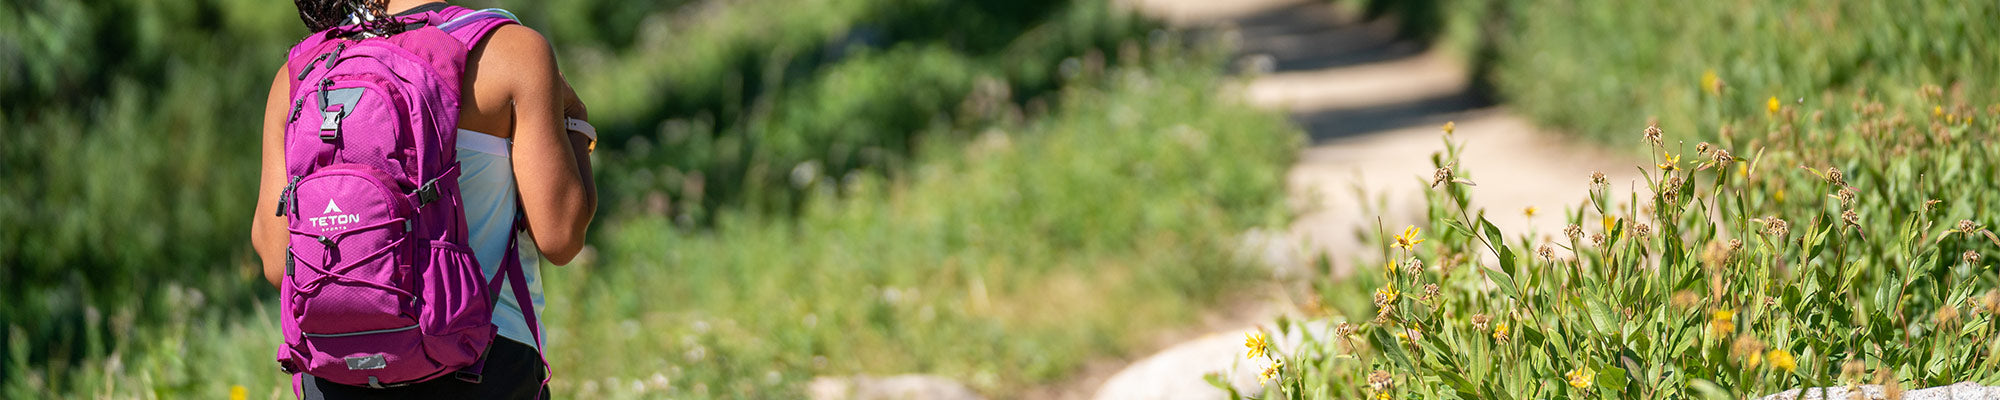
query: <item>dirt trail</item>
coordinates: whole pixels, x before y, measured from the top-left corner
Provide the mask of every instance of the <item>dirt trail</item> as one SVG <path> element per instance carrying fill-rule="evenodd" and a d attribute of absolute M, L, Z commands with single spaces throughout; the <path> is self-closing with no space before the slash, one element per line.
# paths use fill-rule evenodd
<path fill-rule="evenodd" d="M 1604 171 L 1618 187 L 1631 185 L 1642 162 L 1542 131 L 1474 92 L 1464 65 L 1422 43 L 1398 39 L 1392 23 L 1359 21 L 1319 0 L 1120 0 L 1124 5 L 1184 29 L 1215 30 L 1239 42 L 1241 64 L 1249 71 L 1237 91 L 1254 104 L 1287 111 L 1311 138 L 1287 176 L 1288 201 L 1301 215 L 1285 232 L 1249 242 L 1281 269 L 1308 269 L 1319 253 L 1329 255 L 1333 271 L 1310 271 L 1305 276 L 1345 273 L 1357 263 L 1374 264 L 1373 250 L 1361 248 L 1359 232 L 1381 226 L 1389 230 L 1423 222 L 1422 193 L 1434 172 L 1429 156 L 1443 150 L 1439 126 L 1455 121 L 1456 139 L 1466 144 L 1458 171 L 1470 171 L 1476 205 L 1488 209 L 1488 218 L 1510 233 L 1529 228 L 1540 235 L 1560 235 L 1565 207 L 1576 205 L 1585 196 L 1592 171 Z M 1296 308 L 1280 296 L 1264 296 L 1226 307 L 1191 331 L 1165 333 L 1145 340 L 1163 351 L 1139 360 L 1106 360 L 1094 363 L 1070 382 L 1034 393 L 1032 397 L 1062 399 L 1221 398 L 1223 394 L 1200 380 L 1203 373 L 1227 370 L 1236 387 L 1255 390 L 1254 366 L 1242 365 L 1241 333 Z M 1540 210 L 1532 219 L 1523 213 L 1531 205 Z"/>

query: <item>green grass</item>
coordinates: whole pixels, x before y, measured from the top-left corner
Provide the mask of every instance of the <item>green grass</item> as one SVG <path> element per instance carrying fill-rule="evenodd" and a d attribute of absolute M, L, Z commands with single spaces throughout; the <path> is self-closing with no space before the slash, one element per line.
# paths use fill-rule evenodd
<path fill-rule="evenodd" d="M 1282 119 L 1212 95 L 1217 83 L 1211 63 L 1169 59 L 1148 65 L 1111 68 L 1101 86 L 1072 86 L 1048 118 L 991 127 L 966 144 L 928 146 L 911 174 L 897 179 L 815 180 L 814 185 L 843 185 L 844 196 L 818 196 L 795 218 L 768 218 L 745 212 L 726 213 L 712 229 L 686 230 L 662 215 L 606 217 L 595 260 L 568 267 L 544 266 L 552 305 L 547 313 L 558 394 L 571 397 L 783 397 L 796 396 L 802 380 L 819 374 L 931 372 L 964 380 L 983 392 L 1004 396 L 1033 384 L 1058 381 L 1092 357 L 1133 350 L 1130 335 L 1180 324 L 1253 276 L 1232 254 L 1234 234 L 1282 219 L 1279 175 L 1300 138 Z M 69 369 L 62 385 L 48 387 L 35 374 L 8 387 L 16 396 L 158 393 L 212 398 L 239 384 L 260 395 L 277 389 L 282 376 L 269 370 L 273 325 L 261 308 L 254 318 L 208 318 L 230 314 L 206 309 L 159 326 L 124 327 L 117 347 L 148 351 L 90 360 L 91 367 Z M 199 310 L 180 289 L 159 302 Z M 671 386 L 647 386 L 658 374 Z M 114 358 L 123 368 L 95 368 Z"/>
<path fill-rule="evenodd" d="M 556 391 L 572 397 L 793 397 L 806 377 L 826 374 L 923 372 L 958 378 L 991 395 L 1011 396 L 1029 385 L 1058 382 L 1088 359 L 1131 351 L 1133 334 L 1180 325 L 1252 276 L 1231 254 L 1236 234 L 1283 220 L 1279 178 L 1300 137 L 1282 118 L 1217 97 L 1219 60 L 1214 50 L 1190 50 L 1167 34 L 1146 37 L 1150 24 L 1096 1 L 986 2 L 907 0 L 787 3 L 752 1 L 716 6 L 595 0 L 564 7 L 518 6 L 530 24 L 545 24 L 606 136 L 596 160 L 604 199 L 587 262 L 547 271 Z M 4 117 L 27 134 L 0 136 L 0 255 L 7 301 L 0 397 L 224 397 L 239 384 L 256 398 L 283 393 L 284 377 L 274 371 L 275 308 L 242 237 L 251 209 L 255 115 L 276 55 L 298 28 L 288 5 L 212 0 L 175 8 L 120 2 L 11 4 L 0 17 L 9 33 L 0 44 L 0 58 L 33 61 L 0 71 Z M 651 22 L 633 31 L 576 25 L 621 6 Z M 222 38 L 212 42 L 146 41 L 193 32 Z M 133 55 L 92 52 L 125 49 L 124 41 L 162 46 Z M 268 49 L 269 57 L 221 57 L 243 48 Z M 139 28 L 86 22 L 132 16 Z"/>

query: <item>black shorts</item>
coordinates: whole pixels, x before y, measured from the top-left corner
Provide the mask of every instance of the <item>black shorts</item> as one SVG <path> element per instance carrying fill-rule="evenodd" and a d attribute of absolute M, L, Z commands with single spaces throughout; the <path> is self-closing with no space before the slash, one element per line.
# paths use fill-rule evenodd
<path fill-rule="evenodd" d="M 531 346 L 503 337 L 496 337 L 487 354 L 481 383 L 473 383 L 447 376 L 405 386 L 381 389 L 346 385 L 318 380 L 309 375 L 301 374 L 301 398 L 309 400 L 368 399 L 522 399 L 549 398 L 548 391 L 542 384 L 546 374 L 540 354 Z"/>

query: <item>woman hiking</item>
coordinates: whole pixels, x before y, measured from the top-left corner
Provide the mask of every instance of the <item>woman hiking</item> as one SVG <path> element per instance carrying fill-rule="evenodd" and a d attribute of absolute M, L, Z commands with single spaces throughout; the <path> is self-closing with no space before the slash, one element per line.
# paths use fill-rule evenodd
<path fill-rule="evenodd" d="M 536 312 L 544 305 L 536 259 L 521 260 L 517 230 L 549 262 L 563 266 L 579 253 L 597 204 L 589 157 L 596 137 L 583 104 L 559 72 L 549 41 L 500 10 L 475 11 L 433 0 L 294 0 L 302 21 L 313 34 L 293 50 L 272 81 L 262 132 L 260 187 L 251 236 L 267 280 L 280 288 L 285 337 L 277 354 L 279 368 L 291 374 L 297 395 L 306 399 L 393 398 L 546 398 L 547 375 Z"/>

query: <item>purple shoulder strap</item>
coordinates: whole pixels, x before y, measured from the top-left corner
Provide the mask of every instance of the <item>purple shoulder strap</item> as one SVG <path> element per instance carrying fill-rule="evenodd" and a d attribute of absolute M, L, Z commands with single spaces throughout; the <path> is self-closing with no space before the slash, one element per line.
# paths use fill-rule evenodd
<path fill-rule="evenodd" d="M 502 26 L 518 23 L 514 15 L 503 9 L 493 8 L 478 10 L 473 10 L 461 7 L 454 6 L 438 12 L 445 20 L 438 27 L 452 36 L 465 46 L 468 51 L 475 47 L 488 35 L 494 30 Z"/>
<path fill-rule="evenodd" d="M 534 340 L 537 353 L 541 355 L 545 372 L 542 384 L 546 386 L 553 371 L 548 371 L 543 338 L 523 267 L 520 259 L 518 235 L 512 234 L 521 231 L 526 223 L 518 214 L 509 228 L 509 240 L 497 272 L 488 284 L 489 293 L 498 298 L 503 280 L 508 285 L 521 308 L 524 319 Z M 444 21 L 437 27 L 459 41 L 467 52 L 476 47 L 498 27 L 519 23 L 511 13 L 498 8 L 475 10 L 453 6 L 437 12 Z M 484 358 L 473 369 L 483 369 Z"/>

